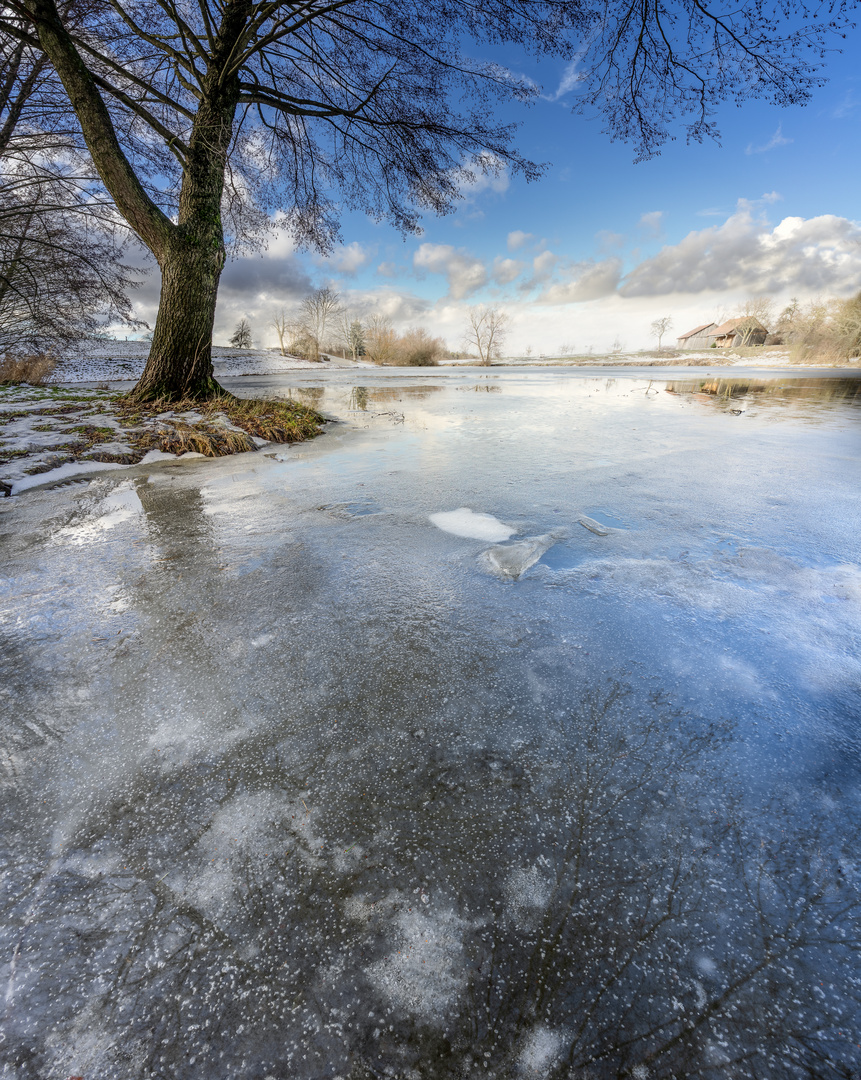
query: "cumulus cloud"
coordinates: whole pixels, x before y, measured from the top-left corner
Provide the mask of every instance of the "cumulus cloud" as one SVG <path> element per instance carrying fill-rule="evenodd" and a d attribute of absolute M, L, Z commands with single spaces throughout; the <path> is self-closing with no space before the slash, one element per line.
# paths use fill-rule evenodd
<path fill-rule="evenodd" d="M 463 299 L 484 286 L 488 280 L 488 273 L 484 262 L 464 249 L 457 249 L 450 245 L 429 243 L 422 243 L 413 256 L 413 264 L 416 269 L 444 275 L 447 279 L 449 296 L 454 299 Z"/>
<path fill-rule="evenodd" d="M 329 256 L 317 259 L 318 263 L 337 273 L 347 276 L 352 276 L 360 269 L 367 264 L 370 258 L 370 254 L 359 242 L 351 242 L 350 244 L 339 246 Z"/>
<path fill-rule="evenodd" d="M 642 262 L 629 273 L 618 291 L 623 297 L 631 297 L 744 289 L 753 292 L 769 293 L 790 290 L 809 293 L 855 289 L 861 284 L 861 228 L 854 222 L 830 214 L 808 219 L 788 216 L 772 229 L 763 218 L 754 216 L 749 205 L 742 203 L 737 211 L 722 225 L 690 233 L 679 244 L 666 246 L 655 256 Z"/>
<path fill-rule="evenodd" d="M 534 234 L 519 230 L 515 230 L 508 233 L 507 242 L 508 251 L 513 252 L 519 250 L 526 246 L 535 240 Z"/>
<path fill-rule="evenodd" d="M 756 153 L 763 153 L 791 143 L 795 140 L 783 136 L 782 131 L 782 124 L 779 124 L 775 132 L 767 142 L 760 146 L 754 146 L 751 142 L 747 147 L 745 152 L 749 155 Z"/>
<path fill-rule="evenodd" d="M 501 285 L 505 285 L 514 281 L 522 272 L 526 264 L 519 260 L 508 258 L 496 257 L 494 260 L 492 274 L 494 280 Z"/>
<path fill-rule="evenodd" d="M 547 304 L 561 304 L 594 300 L 611 295 L 617 290 L 622 275 L 622 260 L 616 256 L 600 261 L 586 261 L 573 264 L 567 268 L 565 274 L 566 280 L 556 282 L 545 289 L 538 297 L 539 302 Z"/>

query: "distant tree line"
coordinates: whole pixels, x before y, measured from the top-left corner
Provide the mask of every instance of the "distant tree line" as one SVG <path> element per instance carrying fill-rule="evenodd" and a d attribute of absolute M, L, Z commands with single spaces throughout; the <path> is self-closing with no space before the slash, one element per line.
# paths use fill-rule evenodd
<path fill-rule="evenodd" d="M 379 365 L 404 366 L 434 366 L 442 358 L 449 355 L 445 342 L 421 327 L 412 327 L 403 332 L 396 331 L 391 318 L 386 314 L 367 310 L 345 303 L 337 292 L 328 286 L 311 292 L 293 307 L 280 309 L 274 316 L 270 324 L 277 334 L 281 355 L 292 355 L 318 362 L 326 355 L 335 355 L 355 360 L 363 358 Z"/>

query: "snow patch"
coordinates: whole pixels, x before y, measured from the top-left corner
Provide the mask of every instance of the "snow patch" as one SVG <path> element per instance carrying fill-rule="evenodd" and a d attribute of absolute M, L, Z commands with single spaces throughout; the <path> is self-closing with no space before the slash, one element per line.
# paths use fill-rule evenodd
<path fill-rule="evenodd" d="M 473 511 L 468 508 L 462 507 L 453 511 L 435 513 L 429 516 L 431 523 L 441 530 L 460 537 L 475 539 L 496 543 L 509 539 L 516 531 L 491 515 Z"/>
<path fill-rule="evenodd" d="M 86 476 L 97 472 L 127 468 L 128 466 L 115 463 L 84 461 L 77 461 L 64 464 L 46 472 L 24 477 L 12 482 L 12 495 L 16 495 L 25 490 L 46 485 L 50 485 L 69 480 Z"/>

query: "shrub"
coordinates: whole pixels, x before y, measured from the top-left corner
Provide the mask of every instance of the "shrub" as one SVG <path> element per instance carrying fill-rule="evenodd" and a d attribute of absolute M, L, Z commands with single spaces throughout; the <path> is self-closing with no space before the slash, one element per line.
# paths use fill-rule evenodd
<path fill-rule="evenodd" d="M 33 385 L 39 385 L 44 384 L 55 369 L 57 362 L 55 357 L 48 353 L 39 353 L 19 355 L 11 355 L 7 353 L 0 361 L 0 385 L 27 383 Z"/>
<path fill-rule="evenodd" d="M 434 338 L 423 328 L 413 327 L 400 337 L 396 344 L 393 362 L 399 366 L 437 366 L 440 357 L 445 353 L 445 343 L 439 338 Z"/>

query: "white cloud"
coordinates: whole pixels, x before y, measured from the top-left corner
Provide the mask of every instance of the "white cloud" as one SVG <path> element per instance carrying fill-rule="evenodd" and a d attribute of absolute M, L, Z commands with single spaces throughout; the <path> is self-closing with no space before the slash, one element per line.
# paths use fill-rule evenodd
<path fill-rule="evenodd" d="M 496 257 L 494 260 L 492 274 L 494 280 L 501 285 L 505 285 L 514 281 L 522 272 L 526 264 L 519 260 L 508 258 Z"/>
<path fill-rule="evenodd" d="M 678 244 L 664 247 L 657 255 L 640 263 L 626 277 L 619 290 L 621 295 L 627 297 L 744 289 L 752 292 L 771 293 L 790 289 L 805 293 L 836 291 L 843 293 L 861 286 L 861 228 L 849 219 L 828 215 L 807 219 L 789 216 L 772 229 L 763 218 L 752 215 L 750 204 L 741 203 L 738 210 L 722 225 L 690 233 Z"/>
<path fill-rule="evenodd" d="M 775 132 L 768 142 L 760 146 L 754 146 L 751 142 L 747 147 L 745 153 L 749 155 L 756 153 L 763 153 L 791 143 L 795 140 L 783 136 L 782 131 L 782 124 L 779 124 Z"/>
<path fill-rule="evenodd" d="M 348 276 L 352 276 L 360 269 L 367 264 L 370 258 L 370 253 L 357 241 L 338 247 L 330 256 L 318 259 L 318 263 L 335 272 Z"/>
<path fill-rule="evenodd" d="M 555 102 L 573 90 L 583 78 L 581 67 L 586 50 L 585 48 L 578 52 L 565 68 L 555 91 L 545 96 L 548 101 Z"/>
<path fill-rule="evenodd" d="M 778 192 L 773 190 L 773 191 L 765 193 L 764 192 L 760 200 L 768 204 L 772 204 L 782 200 L 783 196 Z"/>
<path fill-rule="evenodd" d="M 487 269 L 483 261 L 472 255 L 464 249 L 456 249 L 451 245 L 423 243 L 414 254 L 413 263 L 417 269 L 444 275 L 447 279 L 449 295 L 454 299 L 463 299 L 484 286 L 488 280 Z"/>
<path fill-rule="evenodd" d="M 598 262 L 586 261 L 573 264 L 567 268 L 566 274 L 567 280 L 552 284 L 539 295 L 537 302 L 554 305 L 593 300 L 613 294 L 618 287 L 622 272 L 622 260 L 616 256 Z"/>
<path fill-rule="evenodd" d="M 481 154 L 481 163 L 469 162 L 463 166 L 460 187 L 461 202 L 472 203 L 478 196 L 489 192 L 497 194 L 503 193 L 509 188 L 510 179 L 507 164 L 501 159 L 490 153 Z"/>
<path fill-rule="evenodd" d="M 535 240 L 534 234 L 519 230 L 515 230 L 508 233 L 507 242 L 507 247 L 510 253 L 521 249 Z"/>
<path fill-rule="evenodd" d="M 652 237 L 657 237 L 661 234 L 664 211 L 653 211 L 641 214 L 638 224 L 638 228 L 646 235 Z"/>

